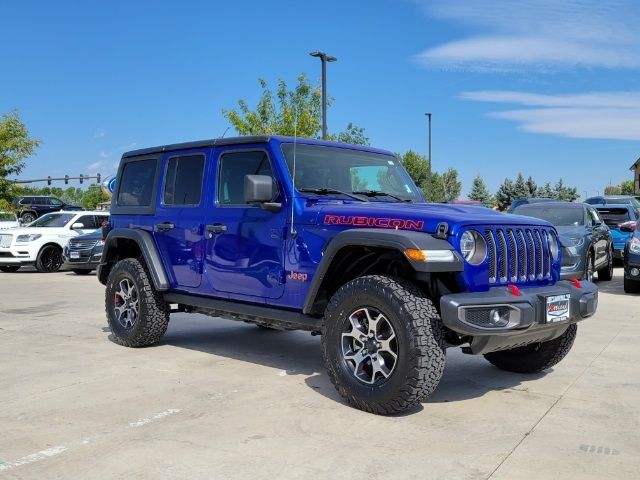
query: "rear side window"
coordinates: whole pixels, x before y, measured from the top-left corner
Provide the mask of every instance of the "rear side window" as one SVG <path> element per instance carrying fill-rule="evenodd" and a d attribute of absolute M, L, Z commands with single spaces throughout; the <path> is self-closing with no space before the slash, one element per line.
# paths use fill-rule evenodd
<path fill-rule="evenodd" d="M 621 223 L 631 220 L 630 214 L 628 209 L 624 208 L 599 208 L 598 211 L 603 220 L 607 226 L 615 228 Z"/>
<path fill-rule="evenodd" d="M 163 201 L 164 205 L 200 205 L 202 186 L 202 181 L 204 166 L 204 156 L 199 154 L 174 157 L 170 158 L 167 163 Z"/>
<path fill-rule="evenodd" d="M 92 215 L 86 215 L 78 218 L 74 223 L 79 223 L 83 224 L 83 229 L 96 229 L 99 227 L 97 226 L 95 217 Z"/>
<path fill-rule="evenodd" d="M 150 206 L 157 162 L 157 159 L 147 159 L 143 160 L 128 162 L 124 167 L 120 180 L 117 202 L 119 206 Z"/>
<path fill-rule="evenodd" d="M 245 175 L 267 175 L 273 177 L 272 169 L 266 152 L 262 151 L 249 151 L 245 152 L 236 152 L 223 154 L 220 161 L 220 165 L 217 196 L 219 204 L 228 205 L 241 205 L 246 204 L 244 197 L 244 179 Z"/>

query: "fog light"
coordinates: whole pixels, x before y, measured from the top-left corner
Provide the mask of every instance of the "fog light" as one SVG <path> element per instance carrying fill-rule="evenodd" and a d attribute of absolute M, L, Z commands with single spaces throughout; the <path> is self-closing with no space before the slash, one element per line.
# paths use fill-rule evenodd
<path fill-rule="evenodd" d="M 631 268 L 630 273 L 633 276 L 638 276 L 640 274 L 640 270 L 637 268 Z"/>
<path fill-rule="evenodd" d="M 497 327 L 503 327 L 507 326 L 509 322 L 510 310 L 506 308 L 497 308 L 490 311 L 489 317 L 491 325 Z"/>

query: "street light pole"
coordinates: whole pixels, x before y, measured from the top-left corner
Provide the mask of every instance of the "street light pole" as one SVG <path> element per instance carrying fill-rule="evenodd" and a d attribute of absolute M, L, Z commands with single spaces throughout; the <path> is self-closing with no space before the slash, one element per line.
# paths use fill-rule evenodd
<path fill-rule="evenodd" d="M 321 78 L 322 84 L 322 138 L 325 139 L 327 138 L 327 117 L 326 113 L 327 105 L 326 78 L 326 62 L 333 62 L 337 60 L 337 58 L 326 54 L 325 52 L 315 51 L 309 54 L 314 57 L 320 58 L 321 62 L 322 70 Z"/>
<path fill-rule="evenodd" d="M 428 112 L 424 114 L 428 117 L 428 153 L 427 176 L 427 180 L 430 187 L 431 187 L 432 158 L 432 152 L 431 154 L 432 148 L 432 144 L 431 137 L 432 139 L 431 128 L 431 123 L 432 113 Z"/>

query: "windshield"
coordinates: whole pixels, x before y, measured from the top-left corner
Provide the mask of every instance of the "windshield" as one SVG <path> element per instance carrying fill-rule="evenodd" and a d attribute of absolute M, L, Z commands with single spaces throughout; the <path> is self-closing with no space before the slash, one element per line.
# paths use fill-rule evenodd
<path fill-rule="evenodd" d="M 421 201 L 420 193 L 399 160 L 393 156 L 334 147 L 297 144 L 295 148 L 295 186 L 298 190 L 307 189 L 324 189 L 337 190 L 349 193 L 355 192 L 374 191 L 382 192 L 388 195 L 376 196 L 375 200 L 386 201 L 396 201 L 400 200 Z M 293 172 L 294 144 L 283 144 L 282 148 L 290 173 Z"/>
<path fill-rule="evenodd" d="M 30 224 L 29 223 L 29 227 L 64 227 L 74 218 L 75 214 L 48 214 L 41 217 L 35 221 Z"/>
<path fill-rule="evenodd" d="M 4 212 L 0 212 L 0 221 L 11 221 L 15 222 L 16 221 L 16 217 L 15 214 L 11 213 Z"/>
<path fill-rule="evenodd" d="M 603 219 L 604 223 L 608 226 L 613 228 L 617 228 L 619 224 L 628 221 L 632 220 L 628 208 L 612 208 L 604 207 L 602 208 L 597 208 L 599 214 Z"/>
<path fill-rule="evenodd" d="M 564 207 L 550 207 L 543 204 L 531 204 L 518 207 L 512 212 L 515 214 L 529 216 L 545 220 L 556 226 L 581 226 L 585 225 L 585 215 L 582 207 L 576 208 Z"/>

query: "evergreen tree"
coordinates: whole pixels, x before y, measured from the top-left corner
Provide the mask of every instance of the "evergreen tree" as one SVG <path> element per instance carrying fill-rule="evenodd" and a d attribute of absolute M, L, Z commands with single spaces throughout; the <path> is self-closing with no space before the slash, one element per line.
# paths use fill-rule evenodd
<path fill-rule="evenodd" d="M 514 184 L 512 180 L 507 177 L 502 184 L 498 189 L 495 195 L 496 202 L 500 210 L 506 210 L 509 206 L 514 198 Z"/>
<path fill-rule="evenodd" d="M 544 186 L 539 189 L 538 190 L 537 195 L 544 198 L 555 198 L 554 196 L 554 192 L 551 186 L 550 182 L 546 182 Z"/>
<path fill-rule="evenodd" d="M 538 188 L 536 183 L 531 176 L 529 176 L 526 182 L 529 194 L 529 197 L 536 197 L 538 194 Z"/>
<path fill-rule="evenodd" d="M 483 179 L 479 174 L 474 179 L 472 185 L 471 190 L 468 196 L 470 200 L 475 200 L 480 202 L 484 205 L 488 207 L 492 207 L 494 202 L 493 197 L 489 191 Z"/>
<path fill-rule="evenodd" d="M 515 182 L 513 189 L 513 199 L 522 199 L 530 197 L 529 189 L 527 184 L 522 174 L 519 173 Z"/>

